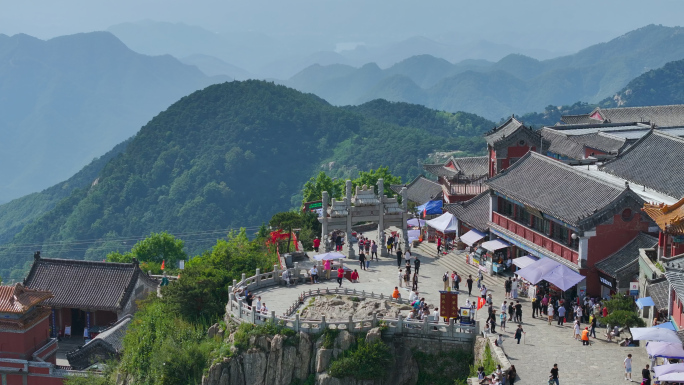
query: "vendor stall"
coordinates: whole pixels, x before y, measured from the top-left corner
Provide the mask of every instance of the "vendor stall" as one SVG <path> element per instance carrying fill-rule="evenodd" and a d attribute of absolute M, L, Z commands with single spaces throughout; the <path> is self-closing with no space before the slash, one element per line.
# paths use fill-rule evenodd
<path fill-rule="evenodd" d="M 460 241 L 467 245 L 472 247 L 478 242 L 484 238 L 487 235 L 475 229 L 472 229 L 460 237 Z"/>
<path fill-rule="evenodd" d="M 502 273 L 506 270 L 507 264 L 505 263 L 508 258 L 507 251 L 506 249 L 510 246 L 508 243 L 500 239 L 496 239 L 490 241 L 484 242 L 481 246 L 485 249 L 489 251 L 492 258 L 492 267 L 494 272 L 498 274 Z"/>

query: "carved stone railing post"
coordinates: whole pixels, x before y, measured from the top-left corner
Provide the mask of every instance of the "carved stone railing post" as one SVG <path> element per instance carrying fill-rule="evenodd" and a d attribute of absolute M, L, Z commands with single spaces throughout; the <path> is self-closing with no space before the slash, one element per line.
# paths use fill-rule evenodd
<path fill-rule="evenodd" d="M 301 315 L 297 314 L 295 316 L 294 328 L 295 332 L 299 332 L 301 327 L 300 322 L 300 316 Z"/>
<path fill-rule="evenodd" d="M 255 276 L 256 278 L 256 284 L 257 288 L 259 288 L 261 287 L 261 283 L 260 268 L 259 270 L 257 267 Z"/>
<path fill-rule="evenodd" d="M 324 315 L 322 317 L 321 315 L 320 331 L 323 332 L 326 328 L 326 319 Z"/>
<path fill-rule="evenodd" d="M 349 315 L 348 318 L 347 328 L 348 332 L 353 332 L 355 329 L 353 320 L 351 315 Z"/>
<path fill-rule="evenodd" d="M 373 319 L 372 317 L 371 327 L 373 328 L 377 326 L 378 325 L 377 314 L 378 313 L 373 313 Z"/>
<path fill-rule="evenodd" d="M 399 329 L 395 332 L 399 333 L 403 333 L 403 326 L 404 320 L 403 322 L 403 317 L 399 314 L 397 317 L 397 329 Z"/>

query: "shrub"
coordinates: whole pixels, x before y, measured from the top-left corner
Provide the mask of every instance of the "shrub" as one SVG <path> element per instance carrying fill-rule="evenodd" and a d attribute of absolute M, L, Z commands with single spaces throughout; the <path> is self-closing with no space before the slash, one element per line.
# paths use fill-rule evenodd
<path fill-rule="evenodd" d="M 383 341 L 375 341 L 369 344 L 365 343 L 364 339 L 358 339 L 356 345 L 343 353 L 341 357 L 332 362 L 329 371 L 330 375 L 337 378 L 352 377 L 358 380 L 375 380 L 384 378 L 392 362 L 392 356 L 388 347 Z"/>

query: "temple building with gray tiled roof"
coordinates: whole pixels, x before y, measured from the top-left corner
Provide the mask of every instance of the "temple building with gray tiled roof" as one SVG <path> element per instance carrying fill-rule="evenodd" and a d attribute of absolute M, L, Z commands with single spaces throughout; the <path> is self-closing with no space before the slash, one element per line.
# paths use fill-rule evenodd
<path fill-rule="evenodd" d="M 459 220 L 459 237 L 471 229 L 475 229 L 484 233 L 488 231 L 489 214 L 490 206 L 490 200 L 489 193 L 486 191 L 467 201 L 448 204 L 444 206 L 444 210 L 454 215 Z"/>
<path fill-rule="evenodd" d="M 442 196 L 446 203 L 450 203 L 468 200 L 488 189 L 484 182 L 488 176 L 488 171 L 489 159 L 485 156 L 479 157 L 468 157 L 456 158 L 452 157 L 443 164 L 424 164 L 423 167 L 425 171 L 438 177 L 438 183 L 442 186 L 443 192 Z"/>
<path fill-rule="evenodd" d="M 55 316 L 51 318 L 53 334 L 67 334 L 83 336 L 84 328 L 93 333 L 115 322 L 125 315 L 133 313 L 136 309 L 135 301 L 144 297 L 151 292 L 156 292 L 158 283 L 139 268 L 137 261 L 130 263 L 116 263 L 59 259 L 41 258 L 40 253 L 36 253 L 32 267 L 24 282 L 26 288 L 50 291 L 54 296 L 44 302 L 45 306 L 52 307 Z"/>
<path fill-rule="evenodd" d="M 508 168 L 530 151 L 537 152 L 544 148 L 548 148 L 549 144 L 542 137 L 540 133 L 526 126 L 514 117 L 511 117 L 500 126 L 484 134 L 485 141 L 487 142 L 488 162 L 488 173 L 490 178 Z"/>
<path fill-rule="evenodd" d="M 647 232 L 651 224 L 650 219 L 639 210 L 645 201 L 627 185 L 620 185 L 593 176 L 557 160 L 529 151 L 525 156 L 505 171 L 486 181 L 490 188 L 491 220 L 488 225 L 492 236 L 500 238 L 509 244 L 511 255 L 533 255 L 539 258 L 549 258 L 573 269 L 587 278 L 578 286 L 590 295 L 601 295 L 601 290 L 599 278 L 595 265 L 618 251 L 634 240 L 640 233 Z"/>

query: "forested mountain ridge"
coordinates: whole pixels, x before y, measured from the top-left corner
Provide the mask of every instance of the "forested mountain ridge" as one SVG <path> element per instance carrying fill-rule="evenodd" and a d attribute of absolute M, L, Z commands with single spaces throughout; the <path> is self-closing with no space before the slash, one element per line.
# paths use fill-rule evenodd
<path fill-rule="evenodd" d="M 540 110 L 549 105 L 564 105 L 580 100 L 596 103 L 620 90 L 631 80 L 648 70 L 660 67 L 667 62 L 684 58 L 684 28 L 649 25 L 626 34 L 610 41 L 589 47 L 574 54 L 542 61 L 520 55 L 510 55 L 495 63 L 472 61 L 454 64 L 426 55 L 407 59 L 384 70 L 371 63 L 357 69 L 349 66 L 311 66 L 283 83 L 305 92 L 312 92 L 336 105 L 359 104 L 377 98 L 422 104 L 432 108 L 448 111 L 465 111 L 496 120 L 515 112 Z"/>
<path fill-rule="evenodd" d="M 420 161 L 433 151 L 461 151 L 478 155 L 485 149 L 480 133 L 492 127 L 494 123 L 472 115 L 454 115 L 416 106 L 378 102 L 358 108 L 361 112 L 335 107 L 315 96 L 263 81 L 245 81 L 213 85 L 182 98 L 143 127 L 121 154 L 111 159 L 97 176 L 97 183 L 74 191 L 51 210 L 27 225 L 13 239 L 14 248 L 8 245 L 0 252 L 0 275 L 21 278 L 35 248 L 50 257 L 101 259 L 107 252 L 106 241 L 164 231 L 176 233 L 205 231 L 259 225 L 275 213 L 292 208 L 305 181 L 321 169 L 340 176 L 353 176 L 359 170 L 389 166 L 392 173 L 406 179 L 422 172 Z M 380 120 L 383 116 L 392 116 L 400 125 Z M 79 243 L 74 247 L 75 240 L 98 240 Z M 196 244 L 198 249 L 208 245 Z M 394 115 L 407 115 L 405 119 Z"/>
<path fill-rule="evenodd" d="M 45 41 L 26 35 L 0 36 L 0 129 L 3 133 L 3 139 L 0 143 L 0 179 L 3 183 L 0 193 L 0 203 L 49 187 L 68 178 L 94 159 L 131 136 L 152 117 L 182 96 L 213 83 L 228 80 L 225 76 L 213 78 L 207 76 L 193 66 L 183 64 L 169 55 L 153 57 L 134 53 L 109 32 L 94 32 L 58 37 Z"/>

